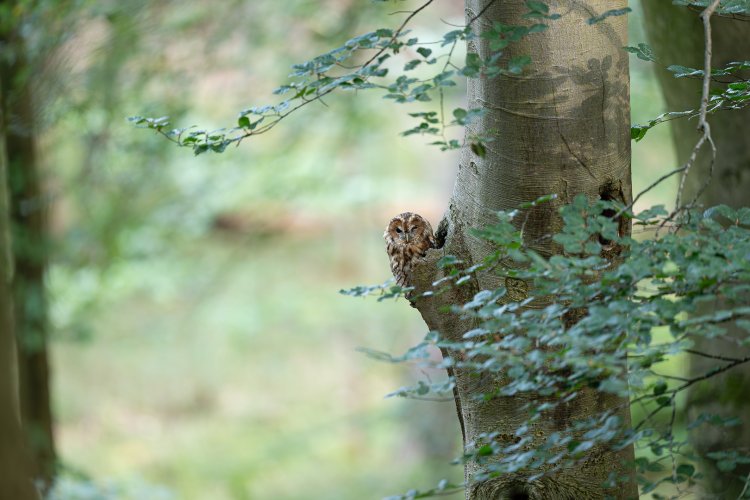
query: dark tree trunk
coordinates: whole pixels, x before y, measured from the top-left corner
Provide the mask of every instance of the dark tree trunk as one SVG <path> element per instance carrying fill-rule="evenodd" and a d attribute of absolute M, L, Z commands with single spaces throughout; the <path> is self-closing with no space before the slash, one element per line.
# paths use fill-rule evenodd
<path fill-rule="evenodd" d="M 15 33 L 10 33 L 6 47 L 12 55 L 12 60 L 3 62 L 2 77 L 7 89 L 4 99 L 7 161 L 14 268 L 13 283 L 15 331 L 17 340 L 21 416 L 34 461 L 34 475 L 45 490 L 51 483 L 56 463 L 49 386 L 49 370 L 47 346 L 47 305 L 44 279 L 47 257 L 45 204 L 40 183 L 35 141 L 34 124 L 35 119 L 31 69 L 27 62 L 23 40 Z"/>
<path fill-rule="evenodd" d="M 34 487 L 30 461 L 26 452 L 24 436 L 21 425 L 18 397 L 18 381 L 16 343 L 13 315 L 12 268 L 12 253 L 10 232 L 9 201 L 7 185 L 7 165 L 4 107 L 0 104 L 0 338 L 0 499 L 29 500 L 38 498 Z M 4 81 L 0 78 L 0 103 L 4 102 Z"/>
<path fill-rule="evenodd" d="M 704 42 L 703 28 L 698 12 L 675 6 L 671 2 L 660 0 L 643 0 L 642 4 L 647 35 L 660 63 L 657 73 L 669 111 L 679 111 L 699 108 L 701 81 L 676 78 L 662 67 L 675 64 L 702 69 Z M 727 416 L 738 416 L 744 419 L 744 425 L 727 428 L 708 429 L 704 425 L 691 434 L 692 443 L 702 454 L 711 451 L 750 447 L 750 423 L 746 418 L 750 413 L 750 366 L 733 369 L 690 389 L 687 404 L 689 420 L 693 420 L 702 413 L 712 413 Z M 748 135 L 750 108 L 738 111 L 721 111 L 709 116 L 708 121 L 718 150 L 712 178 L 700 201 L 707 206 L 726 204 L 736 208 L 750 205 L 750 141 Z M 713 67 L 720 67 L 731 61 L 746 60 L 750 57 L 750 23 L 714 16 L 712 20 Z M 710 491 L 722 498 L 737 498 L 750 471 L 750 466 L 739 467 L 730 473 L 721 472 L 710 459 L 703 464 Z M 671 121 L 673 139 L 679 161 L 685 163 L 699 136 L 694 119 Z M 690 202 L 709 178 L 709 148 L 704 148 L 686 181 L 683 201 Z M 735 344 L 717 339 L 697 339 L 696 349 L 713 354 L 741 357 L 750 354 Z M 717 365 L 714 360 L 692 356 L 690 367 L 692 376 L 702 375 Z"/>

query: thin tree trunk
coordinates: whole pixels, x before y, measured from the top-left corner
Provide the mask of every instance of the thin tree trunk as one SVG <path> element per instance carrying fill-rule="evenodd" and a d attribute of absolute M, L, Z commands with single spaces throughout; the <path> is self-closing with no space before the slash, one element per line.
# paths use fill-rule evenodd
<path fill-rule="evenodd" d="M 3 106 L 0 105 L 0 169 L 0 498 L 7 499 L 22 500 L 37 499 L 37 495 L 33 485 L 31 468 L 25 448 L 25 441 L 21 426 L 18 397 L 18 387 L 15 331 L 13 317 L 12 272 L 12 253 L 10 231 L 9 203 L 7 184 L 7 162 Z M 3 83 L 0 79 L 0 103 L 3 102 Z"/>
<path fill-rule="evenodd" d="M 11 69 L 10 81 L 17 83 L 14 94 L 8 101 L 9 121 L 7 136 L 8 175 L 10 187 L 14 261 L 15 267 L 13 284 L 18 355 L 22 421 L 29 440 L 34 459 L 35 477 L 44 483 L 46 489 L 52 482 L 56 461 L 54 444 L 47 343 L 47 304 L 44 280 L 47 256 L 45 205 L 41 190 L 33 128 L 34 118 L 30 80 L 23 73 L 28 67 L 23 64 L 22 50 L 18 50 L 17 62 Z"/>
<path fill-rule="evenodd" d="M 45 490 L 52 482 L 55 465 L 53 426 L 50 399 L 47 342 L 47 307 L 44 279 L 47 256 L 45 208 L 41 192 L 35 141 L 31 67 L 28 63 L 24 41 L 14 28 L 4 35 L 6 53 L 12 56 L 2 61 L 1 74 L 6 90 L 3 100 L 5 121 L 4 125 L 8 171 L 7 175 L 10 192 L 10 207 L 14 268 L 13 284 L 15 329 L 17 340 L 21 417 L 33 457 L 34 475 Z"/>
<path fill-rule="evenodd" d="M 480 263 L 492 251 L 491 245 L 472 236 L 468 231 L 495 223 L 497 210 L 508 210 L 546 194 L 557 193 L 559 197 L 554 203 L 531 209 L 524 231 L 525 242 L 547 257 L 562 250 L 544 235 L 554 234 L 563 225 L 556 210 L 583 192 L 591 201 L 601 197 L 628 203 L 631 198 L 630 160 L 629 61 L 622 47 L 628 44 L 625 16 L 590 25 L 585 21 L 608 10 L 627 6 L 625 0 L 587 0 L 574 2 L 549 2 L 552 11 L 564 13 L 561 19 L 549 22 L 549 30 L 531 35 L 511 46 L 503 58 L 529 54 L 534 62 L 521 76 L 469 79 L 468 105 L 485 109 L 487 114 L 477 123 L 467 128 L 467 140 L 474 135 L 492 136 L 496 141 L 489 143 L 484 158 L 465 149 L 447 216 L 447 242 L 440 252 L 430 252 L 426 265 L 417 267 L 413 280 L 418 291 L 426 289 L 438 278 L 434 263 L 443 254 L 455 255 L 469 265 Z M 467 499 L 564 499 L 638 498 L 634 478 L 616 490 L 605 490 L 604 485 L 611 473 L 628 474 L 627 461 L 633 461 L 632 447 L 616 453 L 600 447 L 592 453 L 592 457 L 574 470 L 564 470 L 529 483 L 522 474 L 511 474 L 476 483 L 472 479 L 479 467 L 473 463 L 466 464 Z M 459 414 L 463 422 L 466 444 L 476 441 L 482 433 L 498 432 L 500 444 L 511 445 L 516 428 L 528 418 L 523 404 L 540 397 L 518 396 L 481 401 L 475 397 L 505 384 L 503 377 L 479 376 L 458 368 L 455 373 Z M 480 274 L 470 286 L 457 287 L 450 293 L 417 301 L 417 306 L 429 327 L 456 343 L 473 325 L 441 311 L 441 305 L 466 303 L 477 291 L 505 285 L 512 300 L 522 300 L 528 292 L 529 283 L 492 274 Z M 568 428 L 575 422 L 611 408 L 628 425 L 630 421 L 629 407 L 623 399 L 590 390 L 549 418 L 534 422 L 532 432 L 541 443 L 552 433 Z M 494 2 L 473 27 L 481 33 L 497 21 L 507 25 L 528 24 L 521 16 L 528 10 L 522 0 Z M 491 0 L 466 0 L 467 20 L 486 9 Z M 470 42 L 468 50 L 487 58 L 490 52 L 487 41 Z"/>
<path fill-rule="evenodd" d="M 657 73 L 669 111 L 679 111 L 699 108 L 701 81 L 676 78 L 662 67 L 675 64 L 696 68 L 703 68 L 704 34 L 698 13 L 660 0 L 646 0 L 642 3 L 647 34 L 660 63 Z M 718 152 L 711 181 L 700 200 L 707 206 L 726 204 L 735 208 L 750 205 L 750 144 L 747 127 L 750 122 L 750 108 L 738 111 L 723 111 L 710 115 L 708 119 Z M 750 366 L 736 368 L 689 389 L 687 406 L 689 419 L 693 420 L 703 413 L 744 417 L 750 414 Z M 747 60 L 750 53 L 750 23 L 713 16 L 712 22 L 713 67 L 720 67 L 731 61 Z M 692 444 L 703 454 L 712 451 L 750 447 L 750 422 L 745 418 L 744 425 L 727 428 L 710 428 L 702 426 L 691 433 Z M 721 498 L 737 498 L 744 485 L 744 479 L 750 471 L 750 466 L 741 466 L 729 473 L 720 471 L 712 460 L 702 463 L 709 489 Z M 672 121 L 672 136 L 680 164 L 685 163 L 699 136 L 695 120 Z M 710 177 L 708 148 L 704 148 L 687 178 L 683 200 L 690 202 Z M 716 339 L 696 339 L 696 349 L 709 353 L 739 357 L 749 355 L 750 351 L 745 352 L 735 344 Z M 692 356 L 690 363 L 691 376 L 703 375 L 716 365 L 715 360 Z M 737 329 L 730 329 L 729 334 L 746 335 Z"/>

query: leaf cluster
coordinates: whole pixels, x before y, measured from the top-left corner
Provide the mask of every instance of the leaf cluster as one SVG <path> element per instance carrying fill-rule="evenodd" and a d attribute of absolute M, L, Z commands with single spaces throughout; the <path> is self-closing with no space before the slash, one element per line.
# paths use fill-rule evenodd
<path fill-rule="evenodd" d="M 277 88 L 273 93 L 286 97 L 277 104 L 244 109 L 238 115 L 236 126 L 207 131 L 196 127 L 173 128 L 168 117 L 157 118 L 134 116 L 128 119 L 136 126 L 153 130 L 180 146 L 191 148 L 196 155 L 208 152 L 223 153 L 229 145 L 237 145 L 246 138 L 267 132 L 288 115 L 313 102 L 319 101 L 335 90 L 361 90 L 376 89 L 384 92 L 384 97 L 398 103 L 427 103 L 439 99 L 441 110 L 409 113 L 421 123 L 405 131 L 403 135 L 415 134 L 437 136 L 432 143 L 442 150 L 459 149 L 467 143 L 446 136 L 446 128 L 462 127 L 483 116 L 482 110 L 457 108 L 449 114 L 444 110 L 444 91 L 455 86 L 458 78 L 494 78 L 501 75 L 520 75 L 532 60 L 526 55 L 503 59 L 504 49 L 526 36 L 546 30 L 549 26 L 540 21 L 558 20 L 562 15 L 551 13 L 544 2 L 528 1 L 524 20 L 531 20 L 534 24 L 508 25 L 497 22 L 480 33 L 470 23 L 465 27 L 449 31 L 437 42 L 425 42 L 409 35 L 409 30 L 383 28 L 352 38 L 339 47 L 292 67 L 291 81 Z M 455 61 L 454 52 L 460 42 L 484 40 L 489 44 L 490 53 L 486 58 L 474 53 L 468 53 L 463 65 Z M 487 137 L 470 137 L 469 144 L 474 152 L 483 156 Z M 391 79 L 387 78 L 394 69 L 396 58 L 407 59 L 401 68 L 401 74 Z M 422 75 L 415 75 L 421 67 Z"/>
<path fill-rule="evenodd" d="M 721 15 L 729 15 L 733 14 L 750 15 L 750 0 L 722 0 L 716 12 Z M 673 0 L 673 4 L 687 7 L 703 9 L 707 7 L 711 4 L 711 0 Z"/>
<path fill-rule="evenodd" d="M 712 113 L 722 110 L 738 110 L 750 105 L 750 80 L 746 79 L 747 71 L 750 67 L 750 61 L 738 61 L 728 63 L 724 67 L 712 69 L 710 77 L 713 85 L 709 94 L 707 113 Z M 693 118 L 699 115 L 699 110 L 689 110 L 685 111 L 664 113 L 644 124 L 635 124 L 631 126 L 631 138 L 638 142 L 644 138 L 648 130 L 661 123 L 683 117 Z M 671 72 L 675 78 L 682 78 L 703 79 L 705 75 L 705 70 L 676 65 L 671 65 L 666 68 Z M 636 47 L 624 47 L 627 51 L 633 53 L 640 59 L 655 62 L 656 60 L 650 47 L 646 43 L 641 43 Z"/>
<path fill-rule="evenodd" d="M 693 464 L 698 458 L 685 441 L 674 437 L 701 425 L 725 427 L 739 425 L 739 419 L 704 414 L 689 424 L 669 417 L 682 390 L 750 361 L 750 357 L 715 357 L 715 368 L 692 379 L 665 375 L 662 367 L 677 355 L 714 355 L 693 350 L 697 337 L 734 341 L 739 346 L 750 346 L 750 307 L 746 306 L 750 288 L 750 208 L 734 210 L 722 205 L 705 211 L 686 211 L 674 222 L 680 229 L 654 239 L 639 240 L 621 233 L 621 222 L 611 217 L 622 210 L 616 203 L 579 197 L 559 211 L 565 224 L 559 233 L 549 236 L 562 251 L 548 258 L 535 250 L 535 243 L 524 240 L 523 220 L 536 205 L 547 202 L 552 196 L 509 212 L 499 212 L 497 223 L 474 233 L 494 245 L 494 253 L 481 264 L 458 272 L 455 257 L 445 258 L 441 265 L 454 271 L 435 284 L 429 295 L 438 294 L 442 288 L 465 286 L 468 277 L 482 272 L 498 275 L 506 285 L 479 291 L 467 303 L 451 305 L 450 313 L 472 321 L 473 327 L 463 333 L 460 341 L 451 341 L 438 332 L 429 332 L 424 341 L 401 357 L 388 357 L 388 361 L 430 363 L 425 351 L 431 345 L 451 354 L 440 366 L 463 370 L 478 376 L 490 376 L 503 381 L 494 391 L 477 396 L 486 400 L 524 395 L 532 401 L 527 407 L 528 419 L 515 430 L 515 439 L 509 444 L 489 434 L 470 444 L 460 462 L 471 461 L 483 465 L 478 480 L 521 471 L 532 479 L 565 467 L 572 467 L 603 447 L 616 449 L 635 443 L 641 448 L 635 466 L 645 492 L 665 482 L 689 485 L 701 479 Z M 591 390 L 612 394 L 639 407 L 643 415 L 630 428 L 611 411 L 604 411 L 540 440 L 529 431 L 536 420 L 562 406 L 578 404 L 582 394 Z M 657 230 L 667 214 L 661 206 L 638 214 L 623 212 L 635 227 L 645 231 Z M 436 398 L 452 387 L 452 380 L 440 383 L 421 383 L 412 388 L 399 388 L 398 396 L 427 398 L 434 389 Z M 707 456 L 729 468 L 750 460 L 750 456 L 739 452 Z M 529 292 L 523 298 L 506 286 L 513 281 L 525 283 Z M 728 337 L 728 327 L 742 328 L 743 336 Z"/>

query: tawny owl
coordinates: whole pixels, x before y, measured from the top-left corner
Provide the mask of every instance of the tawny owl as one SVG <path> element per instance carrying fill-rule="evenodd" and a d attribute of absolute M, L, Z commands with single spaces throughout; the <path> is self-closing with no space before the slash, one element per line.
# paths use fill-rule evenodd
<path fill-rule="evenodd" d="M 436 241 L 430 223 L 418 214 L 407 212 L 403 212 L 389 221 L 384 233 L 384 238 L 386 242 L 386 248 L 390 261 L 390 267 L 398 285 L 403 286 L 409 286 L 408 278 L 414 261 L 425 256 L 428 249 L 436 247 Z"/>

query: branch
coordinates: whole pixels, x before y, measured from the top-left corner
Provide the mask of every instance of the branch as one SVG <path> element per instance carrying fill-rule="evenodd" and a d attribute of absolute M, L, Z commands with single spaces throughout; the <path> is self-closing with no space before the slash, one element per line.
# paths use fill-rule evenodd
<path fill-rule="evenodd" d="M 698 153 L 707 140 L 712 147 L 712 155 L 709 168 L 709 177 L 695 196 L 693 203 L 698 199 L 710 182 L 713 174 L 713 169 L 716 156 L 716 148 L 710 132 L 710 127 L 706 119 L 709 97 L 710 86 L 712 70 L 712 42 L 711 25 L 710 20 L 715 11 L 719 6 L 721 0 L 715 0 L 701 13 L 701 17 L 704 27 L 705 48 L 704 51 L 704 72 L 702 90 L 701 104 L 699 112 L 699 120 L 697 129 L 703 133 L 694 147 L 689 159 L 685 166 L 681 179 L 677 195 L 675 206 L 675 213 L 681 209 L 681 197 L 686 179 L 691 167 L 694 163 Z"/>
<path fill-rule="evenodd" d="M 673 406 L 677 394 L 698 382 L 705 380 L 729 370 L 744 363 L 750 362 L 750 356 L 743 358 L 734 358 L 732 362 L 724 366 L 710 370 L 703 375 L 690 379 L 680 386 L 659 395 L 651 394 L 645 394 L 631 401 L 630 404 L 636 403 L 646 399 L 661 397 L 669 394 L 669 404 Z M 635 433 L 642 427 L 644 423 L 652 418 L 658 412 L 667 407 L 667 405 L 658 405 L 640 422 L 633 429 Z"/>
<path fill-rule="evenodd" d="M 470 19 L 466 26 L 470 25 L 482 16 L 496 1 L 497 0 L 492 0 L 480 10 L 480 12 Z"/>
<path fill-rule="evenodd" d="M 391 39 L 391 43 L 395 41 L 402 33 L 405 28 L 412 19 L 420 12 L 430 5 L 434 0 L 427 0 L 425 3 L 413 11 L 411 13 L 404 21 L 394 33 Z M 376 59 L 385 52 L 385 51 L 390 45 L 386 45 L 373 55 L 362 67 L 363 68 L 368 66 Z"/>
<path fill-rule="evenodd" d="M 684 352 L 695 355 L 708 358 L 710 359 L 714 359 L 722 361 L 733 362 L 742 362 L 741 358 L 724 357 L 726 356 L 715 355 L 691 349 L 685 349 Z"/>
<path fill-rule="evenodd" d="M 304 92 L 308 87 L 303 88 L 302 93 L 275 106 L 267 106 L 264 111 L 256 113 L 252 111 L 242 113 L 241 117 L 257 114 L 258 118 L 254 123 L 248 122 L 232 129 L 228 132 L 223 132 L 223 129 L 212 132 L 203 131 L 191 133 L 187 139 L 194 139 L 190 142 L 182 139 L 183 134 L 190 128 L 168 130 L 169 123 L 166 117 L 156 119 L 137 116 L 128 119 L 138 126 L 151 129 L 177 145 L 185 147 L 192 147 L 196 154 L 211 150 L 221 152 L 229 146 L 233 144 L 237 146 L 246 138 L 268 132 L 289 115 L 313 102 L 319 101 L 340 86 L 336 85 L 325 85 L 314 89 L 313 97 L 307 97 Z M 380 47 L 371 58 L 361 65 L 357 66 L 358 70 L 353 74 L 344 76 L 356 76 L 367 82 L 372 75 L 363 72 L 383 55 L 399 37 L 403 35 L 407 25 L 414 17 L 435 1 L 427 0 L 423 4 L 413 11 L 407 17 L 391 36 L 385 43 L 379 43 Z M 332 64 L 342 66 L 339 61 L 333 61 Z M 294 105 L 290 103 L 295 100 L 302 101 Z M 265 119 L 269 119 L 263 126 L 261 122 Z M 319 80 L 322 73 L 317 73 Z"/>
<path fill-rule="evenodd" d="M 739 21 L 746 21 L 744 22 L 750 21 L 750 16 L 745 14 L 737 13 L 725 13 L 719 12 L 714 14 L 717 16 Z M 696 5 L 690 5 L 687 9 L 697 12 L 701 12 L 702 8 Z"/>
<path fill-rule="evenodd" d="M 662 176 L 646 188 L 640 192 L 638 194 L 630 203 L 615 214 L 611 219 L 616 220 L 626 212 L 630 210 L 641 197 L 655 187 L 668 178 L 678 173 L 685 171 L 689 166 L 686 164 L 667 173 Z"/>
<path fill-rule="evenodd" d="M 707 379 L 724 372 L 730 369 L 745 363 L 750 362 L 750 356 L 743 358 L 737 358 L 732 362 L 722 367 L 711 370 L 705 373 L 704 375 L 691 379 L 687 382 L 671 391 L 674 397 L 678 391 L 679 392 L 696 383 Z"/>
<path fill-rule="evenodd" d="M 749 486 L 750 486 L 750 472 L 746 477 L 744 486 L 737 498 L 737 500 L 744 498 Z"/>

